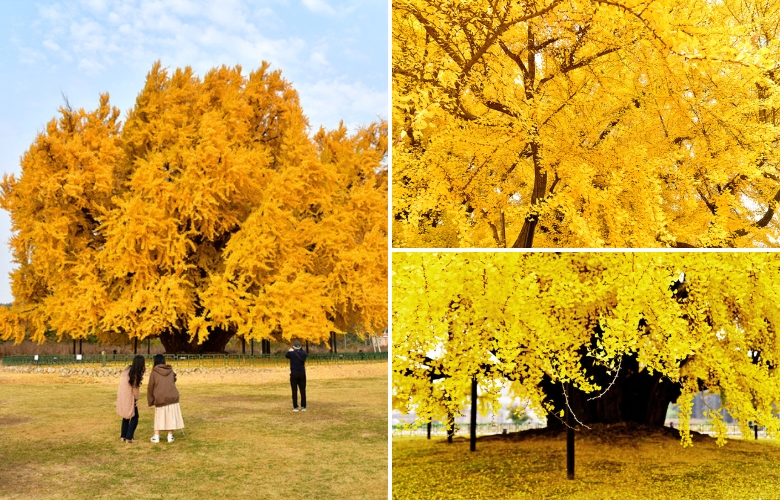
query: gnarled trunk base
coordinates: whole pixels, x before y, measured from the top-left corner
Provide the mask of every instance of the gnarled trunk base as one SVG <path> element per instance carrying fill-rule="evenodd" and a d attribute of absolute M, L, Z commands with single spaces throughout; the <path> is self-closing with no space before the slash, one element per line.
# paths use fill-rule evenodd
<path fill-rule="evenodd" d="M 657 373 L 650 375 L 647 370 L 640 371 L 636 357 L 624 357 L 618 374 L 607 374 L 604 368 L 590 366 L 588 372 L 593 374 L 597 383 L 604 389 L 613 384 L 602 396 L 596 397 L 600 393 L 586 394 L 577 389 L 567 390 L 568 402 L 577 420 L 585 425 L 599 423 L 607 424 L 622 423 L 633 423 L 659 427 L 664 425 L 668 405 L 676 400 L 682 391 L 679 385 L 664 379 Z M 552 401 L 557 413 L 567 407 L 562 384 L 555 384 L 545 381 L 543 385 L 546 393 Z M 564 427 L 563 422 L 553 416 L 548 416 L 548 427 Z"/>
<path fill-rule="evenodd" d="M 198 344 L 197 339 L 190 340 L 190 336 L 186 331 L 174 330 L 170 330 L 161 334 L 160 339 L 166 353 L 184 353 L 191 354 L 224 353 L 228 342 L 233 337 L 234 333 L 228 330 L 214 329 L 206 340 L 202 344 Z"/>

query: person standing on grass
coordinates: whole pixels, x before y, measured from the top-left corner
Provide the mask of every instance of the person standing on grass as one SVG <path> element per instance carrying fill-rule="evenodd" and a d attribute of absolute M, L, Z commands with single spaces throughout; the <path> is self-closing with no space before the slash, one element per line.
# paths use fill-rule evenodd
<path fill-rule="evenodd" d="M 159 443 L 159 435 L 161 430 L 165 430 L 169 433 L 167 439 L 169 443 L 174 441 L 173 430 L 185 428 L 179 404 L 179 393 L 175 385 L 176 375 L 171 367 L 166 364 L 165 356 L 158 354 L 153 357 L 154 365 L 150 377 L 147 390 L 148 406 L 155 406 L 154 429 L 154 435 L 150 441 L 154 443 Z"/>
<path fill-rule="evenodd" d="M 117 396 L 116 411 L 122 418 L 121 431 L 120 438 L 122 442 L 131 443 L 137 442 L 134 438 L 134 433 L 137 427 L 139 417 L 137 403 L 139 398 L 140 388 L 145 371 L 145 360 L 143 356 L 137 355 L 133 360 L 132 364 L 122 372 Z"/>
<path fill-rule="evenodd" d="M 293 412 L 306 411 L 306 383 L 305 362 L 307 355 L 305 351 L 301 349 L 301 342 L 296 340 L 293 344 L 293 347 L 286 353 L 286 357 L 290 360 L 290 380 L 292 392 Z M 301 405 L 299 408 L 297 397 L 298 388 L 300 389 L 301 399 Z"/>

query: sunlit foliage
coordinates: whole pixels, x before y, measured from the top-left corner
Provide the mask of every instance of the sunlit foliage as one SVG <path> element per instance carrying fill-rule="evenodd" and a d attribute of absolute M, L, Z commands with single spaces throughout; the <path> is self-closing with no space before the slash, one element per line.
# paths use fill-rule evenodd
<path fill-rule="evenodd" d="M 395 246 L 532 247 L 670 247 L 777 246 L 780 226 L 773 209 L 780 198 L 780 173 L 777 162 L 780 38 L 780 3 L 761 0 L 711 2 L 706 0 L 548 0 L 541 2 L 438 0 L 393 0 L 393 205 Z"/>

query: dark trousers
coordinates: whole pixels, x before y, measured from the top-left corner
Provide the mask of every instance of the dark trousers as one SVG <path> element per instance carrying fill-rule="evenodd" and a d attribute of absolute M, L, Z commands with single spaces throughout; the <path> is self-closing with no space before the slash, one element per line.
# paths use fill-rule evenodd
<path fill-rule="evenodd" d="M 136 405 L 134 416 L 130 419 L 122 419 L 121 433 L 121 437 L 129 440 L 133 440 L 134 433 L 138 424 L 139 416 L 137 407 Z"/>
<path fill-rule="evenodd" d="M 301 396 L 301 407 L 306 409 L 306 377 L 305 373 L 290 373 L 290 382 L 292 391 L 292 395 L 293 409 L 298 407 L 297 391 L 299 387 Z"/>

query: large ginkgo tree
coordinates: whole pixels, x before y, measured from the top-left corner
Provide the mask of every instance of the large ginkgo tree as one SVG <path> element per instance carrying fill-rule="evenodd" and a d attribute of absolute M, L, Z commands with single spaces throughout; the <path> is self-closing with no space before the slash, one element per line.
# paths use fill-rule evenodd
<path fill-rule="evenodd" d="M 294 87 L 266 64 L 245 76 L 240 68 L 216 67 L 200 79 L 189 67 L 169 72 L 157 62 L 124 122 L 105 94 L 94 112 L 63 107 L 23 156 L 21 177 L 4 177 L 0 206 L 11 213 L 14 233 L 10 241 L 17 267 L 12 273 L 13 307 L 0 313 L 0 337 L 44 341 L 46 331 L 56 331 L 60 338 L 84 338 L 92 333 L 105 342 L 158 336 L 168 352 L 220 352 L 235 334 L 246 340 L 295 339 L 321 342 L 335 332 L 367 332 L 385 329 L 387 309 L 387 127 L 384 122 L 371 124 L 351 134 L 344 127 L 312 135 Z"/>
<path fill-rule="evenodd" d="M 765 427 L 771 436 L 780 431 L 776 410 L 780 397 L 780 379 L 776 370 L 780 362 L 780 314 L 776 306 L 780 293 L 775 283 L 780 273 L 780 256 L 772 253 L 615 253 L 473 253 L 393 254 L 393 406 L 403 412 L 414 411 L 423 423 L 431 419 L 450 420 L 472 402 L 472 383 L 476 383 L 483 395 L 479 405 L 484 411 L 500 409 L 500 391 L 508 389 L 546 419 L 549 426 L 560 426 L 568 408 L 579 425 L 621 422 L 663 427 L 668 406 L 675 401 L 679 403 L 683 443 L 689 444 L 688 426 L 694 394 L 704 390 L 720 394 L 723 406 L 709 412 L 721 440 L 725 439 L 724 409 L 741 424 L 746 435 L 749 421 Z"/>

